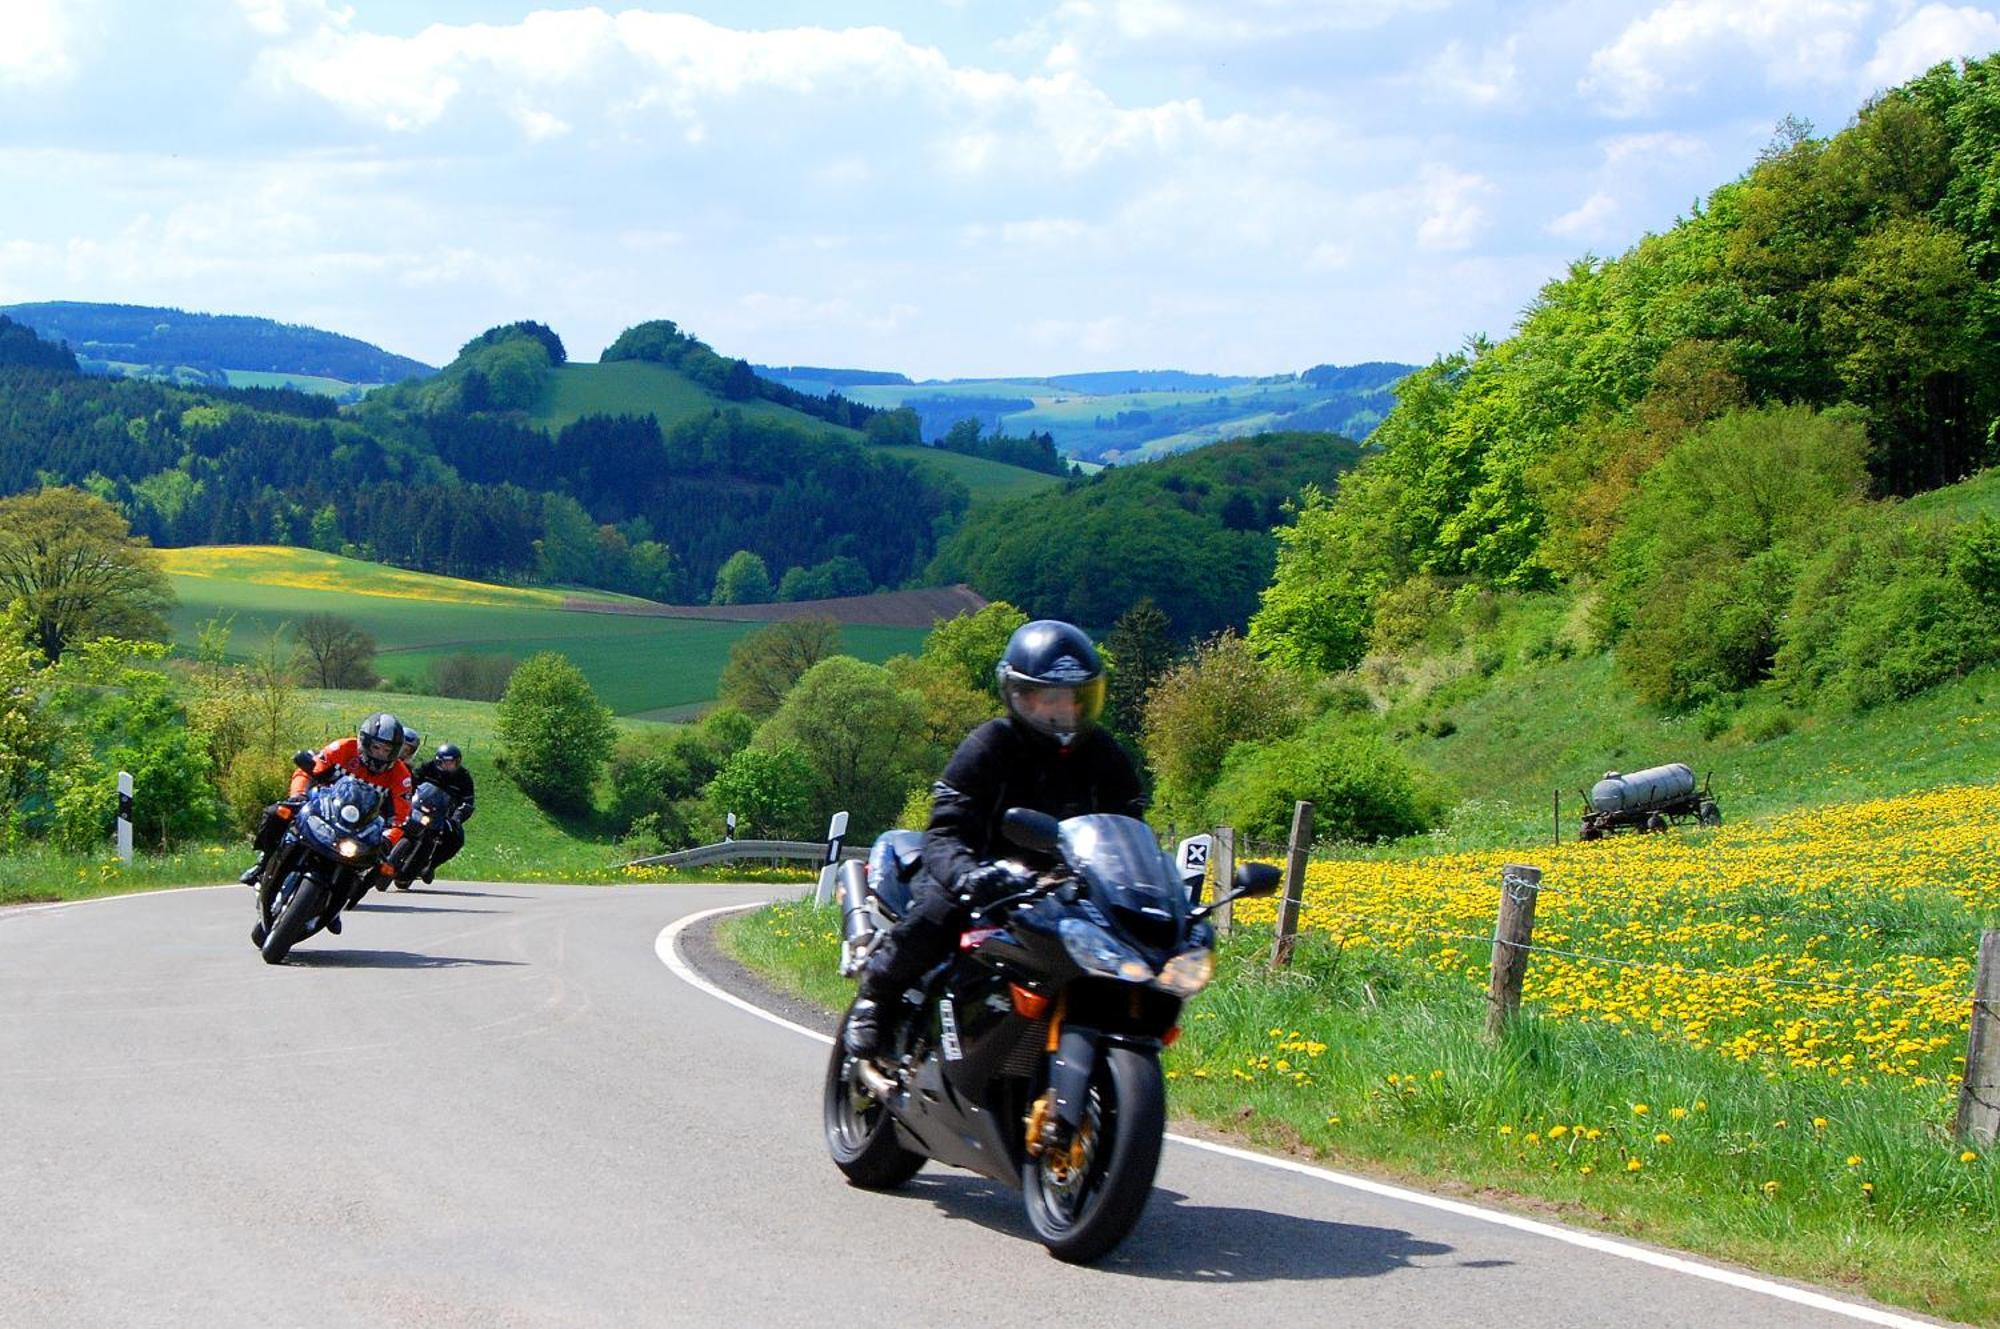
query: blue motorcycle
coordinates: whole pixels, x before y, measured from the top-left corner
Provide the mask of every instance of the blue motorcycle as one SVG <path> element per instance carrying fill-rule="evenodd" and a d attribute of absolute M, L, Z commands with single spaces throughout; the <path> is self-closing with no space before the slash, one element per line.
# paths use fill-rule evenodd
<path fill-rule="evenodd" d="M 296 944 L 323 929 L 338 931 L 338 912 L 365 891 L 388 847 L 388 828 L 380 812 L 384 790 L 353 775 L 342 775 L 331 783 L 309 790 L 298 804 L 282 840 L 259 879 L 259 918 L 251 937 L 267 964 L 280 964 Z"/>

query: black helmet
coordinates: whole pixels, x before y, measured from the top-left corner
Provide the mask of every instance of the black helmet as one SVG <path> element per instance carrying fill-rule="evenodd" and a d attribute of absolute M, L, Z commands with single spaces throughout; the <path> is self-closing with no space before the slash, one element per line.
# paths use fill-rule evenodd
<path fill-rule="evenodd" d="M 416 752 L 422 741 L 422 734 L 413 728 L 405 726 L 402 731 L 401 747 L 398 753 L 398 759 L 407 762 Z"/>
<path fill-rule="evenodd" d="M 358 754 L 361 764 L 369 771 L 379 773 L 386 771 L 393 765 L 404 739 L 404 727 L 392 714 L 377 712 L 365 719 L 357 730 Z"/>
<path fill-rule="evenodd" d="M 458 745 L 448 742 L 439 744 L 435 750 L 435 758 L 440 761 L 460 761 L 463 756 Z"/>
<path fill-rule="evenodd" d="M 1011 715 L 1022 724 L 1067 746 L 1094 724 L 1104 705 L 1106 684 L 1101 659 L 1087 635 L 1071 624 L 1053 620 L 1034 620 L 1013 632 L 996 672 L 1000 693 Z"/>

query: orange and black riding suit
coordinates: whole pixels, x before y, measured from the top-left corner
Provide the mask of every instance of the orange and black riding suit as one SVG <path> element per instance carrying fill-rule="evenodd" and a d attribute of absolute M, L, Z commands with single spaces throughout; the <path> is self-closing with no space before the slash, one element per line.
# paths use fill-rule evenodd
<path fill-rule="evenodd" d="M 370 771 L 361 761 L 359 738 L 347 737 L 330 744 L 320 752 L 311 773 L 301 770 L 293 775 L 290 788 L 291 798 L 298 798 L 314 785 L 328 782 L 343 773 L 352 775 L 385 791 L 393 802 L 387 841 L 392 845 L 401 839 L 404 825 L 410 814 L 413 781 L 408 766 L 399 759 L 381 772 Z"/>

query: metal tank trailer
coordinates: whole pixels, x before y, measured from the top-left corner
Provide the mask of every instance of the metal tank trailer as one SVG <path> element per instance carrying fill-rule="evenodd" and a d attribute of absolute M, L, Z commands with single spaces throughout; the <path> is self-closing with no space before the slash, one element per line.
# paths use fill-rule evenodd
<path fill-rule="evenodd" d="M 1578 839 L 1589 842 L 1619 830 L 1656 832 L 1691 821 L 1704 826 L 1719 826 L 1723 818 L 1706 778 L 1698 789 L 1692 768 L 1682 763 L 1673 763 L 1630 773 L 1608 772 L 1584 794 L 1587 809 L 1582 816 Z"/>

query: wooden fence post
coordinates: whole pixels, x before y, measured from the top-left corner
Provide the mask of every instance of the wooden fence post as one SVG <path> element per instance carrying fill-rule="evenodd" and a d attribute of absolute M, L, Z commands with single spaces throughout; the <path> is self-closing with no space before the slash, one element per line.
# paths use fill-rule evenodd
<path fill-rule="evenodd" d="M 1271 967 L 1283 967 L 1289 965 L 1294 947 L 1300 909 L 1307 856 L 1311 841 L 1314 804 L 1300 800 L 1296 805 L 1289 846 L 1282 904 L 1279 911 L 1271 959 Z"/>
<path fill-rule="evenodd" d="M 1510 864 L 1503 867 L 1501 900 L 1497 918 L 1491 962 L 1486 1029 L 1490 1035 L 1500 1035 L 1519 1009 L 1533 931 L 1533 923 L 1542 870 L 1533 866 Z"/>
<path fill-rule="evenodd" d="M 1214 894 L 1209 898 L 1218 899 L 1232 887 L 1235 873 L 1235 844 L 1233 827 L 1219 826 L 1213 829 L 1213 847 L 1210 860 Z M 1210 915 L 1218 938 L 1228 936 L 1233 925 L 1233 903 L 1224 903 Z"/>
<path fill-rule="evenodd" d="M 1967 1057 L 1956 1122 L 1956 1134 L 1962 1142 L 1977 1147 L 1992 1147 L 2000 1136 L 2000 930 L 1986 930 L 1982 937 L 1976 974 Z"/>

